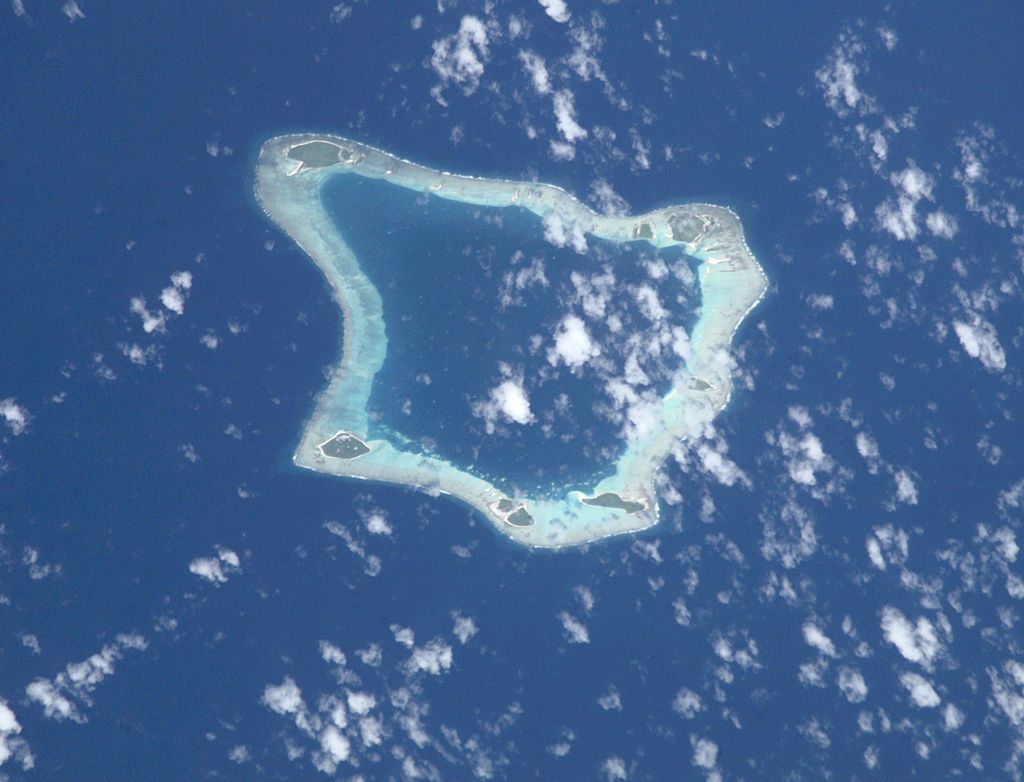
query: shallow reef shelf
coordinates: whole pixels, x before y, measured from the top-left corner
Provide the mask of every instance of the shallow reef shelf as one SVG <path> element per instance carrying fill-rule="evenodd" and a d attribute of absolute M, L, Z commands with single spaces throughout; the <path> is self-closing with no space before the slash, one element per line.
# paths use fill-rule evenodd
<path fill-rule="evenodd" d="M 700 431 L 728 402 L 731 389 L 729 352 L 735 331 L 764 295 L 768 280 L 746 244 L 738 216 L 726 207 L 707 204 L 682 204 L 631 217 L 599 215 L 566 191 L 548 184 L 478 178 L 429 169 L 359 142 L 324 134 L 297 134 L 272 138 L 261 147 L 256 176 L 256 196 L 268 216 L 303 249 L 325 276 L 344 317 L 342 353 L 317 401 L 293 458 L 296 465 L 332 475 L 398 484 L 455 497 L 473 507 L 509 538 L 528 546 L 558 548 L 648 528 L 658 523 L 659 507 L 654 485 L 655 476 L 677 442 Z M 340 234 L 321 201 L 321 187 L 326 180 L 339 174 L 387 181 L 397 187 L 472 205 L 526 209 L 544 221 L 558 220 L 566 232 L 580 232 L 613 242 L 645 241 L 656 248 L 679 247 L 699 261 L 700 315 L 690 335 L 691 355 L 658 409 L 658 423 L 646 438 L 626 444 L 609 475 L 593 487 L 566 487 L 563 497 L 511 496 L 469 471 L 437 457 L 404 450 L 400 444 L 370 437 L 367 410 L 373 379 L 385 360 L 387 345 L 380 294 L 361 269 L 359 260 Z"/>

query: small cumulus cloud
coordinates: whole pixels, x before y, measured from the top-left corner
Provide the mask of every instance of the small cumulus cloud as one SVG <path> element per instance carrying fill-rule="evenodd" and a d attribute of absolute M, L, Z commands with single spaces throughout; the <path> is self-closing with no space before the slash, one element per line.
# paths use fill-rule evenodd
<path fill-rule="evenodd" d="M 144 332 L 148 334 L 156 332 L 161 333 L 166 330 L 166 315 L 160 310 L 152 311 L 147 308 L 145 297 L 138 296 L 131 299 L 130 304 L 130 311 L 141 318 Z"/>
<path fill-rule="evenodd" d="M 679 689 L 672 703 L 672 708 L 678 715 L 684 719 L 692 719 L 705 708 L 699 695 L 696 692 L 684 687 Z"/>
<path fill-rule="evenodd" d="M 719 748 L 715 742 L 709 739 L 695 736 L 691 736 L 691 744 L 693 748 L 693 753 L 692 764 L 707 771 L 714 769 L 717 763 Z"/>
<path fill-rule="evenodd" d="M 189 565 L 189 571 L 195 575 L 217 585 L 227 582 L 230 574 L 241 572 L 240 561 L 238 556 L 233 550 L 225 548 L 218 548 L 218 557 L 201 557 L 193 559 Z"/>
<path fill-rule="evenodd" d="M 910 505 L 916 505 L 918 502 L 918 491 L 916 485 L 908 472 L 904 470 L 899 470 L 895 473 L 896 491 L 896 498 L 898 502 Z"/>
<path fill-rule="evenodd" d="M 938 238 L 951 239 L 956 235 L 959 229 L 958 222 L 954 216 L 940 208 L 930 213 L 926 216 L 925 223 L 929 231 Z"/>
<path fill-rule="evenodd" d="M 858 670 L 844 666 L 839 669 L 837 682 L 840 690 L 850 703 L 856 703 L 863 702 L 867 696 L 868 692 L 868 688 L 863 676 Z"/>
<path fill-rule="evenodd" d="M 530 77 L 534 90 L 540 95 L 548 95 L 551 90 L 550 75 L 543 57 L 530 50 L 520 50 L 518 55 L 524 69 Z"/>
<path fill-rule="evenodd" d="M 34 767 L 34 757 L 27 742 L 20 735 L 22 728 L 14 712 L 3 698 L 0 698 L 0 767 L 12 760 L 20 765 L 23 771 L 28 771 Z"/>
<path fill-rule="evenodd" d="M 571 17 L 571 14 L 564 0 L 538 0 L 548 16 L 559 23 L 567 23 Z"/>
<path fill-rule="evenodd" d="M 552 99 L 557 129 L 564 140 L 569 143 L 574 143 L 587 137 L 587 130 L 580 125 L 576 118 L 574 94 L 568 89 L 562 89 L 553 93 Z"/>
<path fill-rule="evenodd" d="M 627 780 L 628 776 L 625 763 L 623 759 L 617 756 L 612 756 L 603 761 L 601 768 L 605 778 L 609 782 L 616 782 L 622 780 Z"/>
<path fill-rule="evenodd" d="M 899 677 L 901 685 L 908 691 L 912 703 L 919 708 L 934 708 L 940 704 L 941 700 L 932 683 L 925 677 L 915 672 L 902 672 Z"/>
<path fill-rule="evenodd" d="M 565 633 L 566 638 L 572 643 L 579 644 L 586 644 L 590 642 L 589 633 L 586 626 L 579 620 L 567 612 L 563 611 L 558 614 L 558 618 L 561 623 Z"/>
<path fill-rule="evenodd" d="M 0 401 L 0 416 L 4 421 L 11 433 L 15 436 L 23 434 L 27 429 L 31 420 L 31 416 L 27 408 L 17 402 L 16 398 L 7 398 Z"/>
<path fill-rule="evenodd" d="M 802 630 L 804 639 L 807 644 L 816 649 L 822 654 L 829 657 L 834 657 L 837 653 L 833 642 L 828 637 L 821 628 L 812 622 L 806 622 L 803 626 Z"/>
<path fill-rule="evenodd" d="M 484 73 L 486 63 L 489 59 L 489 37 L 486 25 L 480 18 L 472 15 L 466 15 L 461 18 L 458 31 L 451 35 L 434 41 L 431 65 L 440 80 L 439 84 L 433 88 L 432 93 L 437 101 L 445 103 L 441 93 L 447 85 L 453 83 L 459 85 L 467 96 L 475 92 Z"/>
<path fill-rule="evenodd" d="M 453 634 L 459 639 L 460 643 L 465 644 L 478 633 L 478 628 L 472 617 L 466 616 L 458 612 L 452 612 L 453 626 Z"/>
<path fill-rule="evenodd" d="M 953 324 L 954 331 L 967 354 L 979 360 L 985 368 L 991 371 L 1003 371 L 1006 366 L 1006 357 L 994 326 L 977 313 L 969 313 L 969 321 L 955 320 Z"/>
<path fill-rule="evenodd" d="M 548 350 L 548 360 L 551 365 L 557 366 L 561 363 L 566 365 L 569 369 L 574 371 L 578 370 L 601 353 L 600 346 L 595 343 L 581 318 L 574 314 L 568 314 L 561 319 L 554 336 L 554 346 Z"/>
<path fill-rule="evenodd" d="M 944 653 L 944 645 L 935 626 L 928 618 L 921 616 L 915 621 L 911 621 L 897 608 L 890 606 L 884 606 L 881 615 L 881 627 L 886 641 L 894 646 L 904 659 L 921 665 L 925 670 L 930 670 L 934 663 Z"/>
<path fill-rule="evenodd" d="M 491 389 L 488 399 L 474 402 L 471 407 L 473 415 L 484 420 L 486 429 L 489 434 L 494 432 L 499 419 L 505 422 L 526 425 L 534 423 L 535 418 L 531 410 L 529 398 L 523 384 L 523 378 L 519 377 L 508 377 Z"/>
<path fill-rule="evenodd" d="M 184 312 L 184 306 L 187 295 L 192 286 L 192 273 L 187 271 L 180 271 L 171 275 L 171 286 L 164 288 L 161 294 L 161 303 L 168 310 L 181 316 Z"/>

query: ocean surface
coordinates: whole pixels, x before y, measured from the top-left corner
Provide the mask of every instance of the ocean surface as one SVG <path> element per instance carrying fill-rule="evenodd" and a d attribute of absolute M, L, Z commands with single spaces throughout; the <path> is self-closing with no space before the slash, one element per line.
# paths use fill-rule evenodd
<path fill-rule="evenodd" d="M 569 3 L 565 22 L 536 3 L 320 3 L 23 2 L 0 9 L 4 201 L 0 213 L 0 705 L 0 779 L 353 779 L 1019 779 L 1024 771 L 1021 527 L 1021 234 L 1020 9 L 1015 5 L 853 3 L 839 15 L 805 3 L 780 12 L 745 2 L 672 5 Z M 341 317 L 314 265 L 263 216 L 251 193 L 256 151 L 269 136 L 292 131 L 339 132 L 440 170 L 556 183 L 599 208 L 637 211 L 700 199 L 733 207 L 772 287 L 736 337 L 734 398 L 701 443 L 683 444 L 665 469 L 659 528 L 553 554 L 516 547 L 454 500 L 301 472 L 289 462 L 304 421 L 341 347 Z M 337 178 L 327 200 L 355 221 L 346 236 L 366 249 L 394 347 L 371 397 L 378 422 L 511 482 L 553 481 L 568 471 L 598 471 L 619 430 L 593 409 L 601 390 L 566 376 L 574 412 L 546 436 L 539 422 L 491 439 L 471 408 L 511 361 L 531 378 L 547 361 L 523 348 L 535 332 L 546 347 L 567 300 L 563 277 L 589 261 L 545 242 L 527 214 L 501 216 Z M 542 256 L 552 283 L 503 311 L 500 280 L 515 251 Z M 549 87 L 541 92 L 522 51 L 546 58 Z M 583 136 L 573 136 L 553 97 L 566 91 Z M 530 401 L 537 412 L 552 408 L 558 388 L 545 384 Z M 639 270 L 640 248 L 615 249 Z M 448 56 L 467 47 L 479 69 Z"/>

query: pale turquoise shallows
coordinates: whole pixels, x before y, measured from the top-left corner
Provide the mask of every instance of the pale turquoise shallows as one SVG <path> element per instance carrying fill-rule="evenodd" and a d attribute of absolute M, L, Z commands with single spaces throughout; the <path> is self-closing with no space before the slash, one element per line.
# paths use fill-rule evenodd
<path fill-rule="evenodd" d="M 739 218 L 728 208 L 706 204 L 675 205 L 636 217 L 601 216 L 560 188 L 545 184 L 476 178 L 431 170 L 361 143 L 330 135 L 289 135 L 268 140 L 260 150 L 255 192 L 267 215 L 309 255 L 325 276 L 344 315 L 343 352 L 307 423 L 293 460 L 297 465 L 332 475 L 401 484 L 436 494 L 449 494 L 474 507 L 506 536 L 525 545 L 553 548 L 585 543 L 609 536 L 646 529 L 658 522 L 659 505 L 655 492 L 655 476 L 678 441 L 700 436 L 730 398 L 731 344 L 736 328 L 764 296 L 768 280 L 745 242 Z M 468 204 L 529 210 L 549 226 L 556 221 L 566 233 L 581 232 L 613 242 L 647 241 L 656 248 L 678 246 L 700 261 L 701 312 L 690 336 L 690 358 L 676 373 L 672 391 L 662 398 L 656 425 L 646 435 L 626 444 L 610 475 L 595 486 L 567 486 L 563 496 L 541 497 L 510 496 L 471 472 L 434 456 L 408 451 L 389 441 L 370 439 L 367 407 L 373 379 L 385 360 L 387 344 L 380 297 L 320 201 L 323 182 L 339 174 L 384 180 L 396 186 Z"/>

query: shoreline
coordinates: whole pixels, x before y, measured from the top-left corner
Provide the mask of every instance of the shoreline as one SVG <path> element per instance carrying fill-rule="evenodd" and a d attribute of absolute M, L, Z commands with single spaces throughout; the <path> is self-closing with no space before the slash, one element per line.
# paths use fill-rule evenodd
<path fill-rule="evenodd" d="M 567 191 L 555 185 L 461 175 L 426 168 L 368 145 L 329 134 L 292 134 L 268 139 L 260 148 L 254 186 L 257 202 L 270 219 L 310 257 L 327 279 L 344 320 L 342 351 L 306 423 L 292 462 L 298 466 L 327 474 L 403 485 L 433 494 L 449 494 L 475 509 L 505 536 L 524 545 L 546 548 L 580 545 L 653 527 L 659 520 L 659 505 L 654 487 L 655 476 L 678 440 L 698 435 L 731 400 L 728 353 L 737 329 L 764 298 L 769 282 L 746 243 L 738 215 L 730 208 L 697 202 L 666 207 L 635 216 L 600 216 Z M 677 246 L 699 261 L 700 315 L 691 332 L 691 357 L 678 371 L 676 384 L 662 399 L 658 426 L 649 436 L 627 444 L 608 475 L 595 486 L 569 487 L 562 498 L 509 496 L 485 480 L 440 458 L 406 451 L 385 440 L 370 440 L 366 408 L 374 376 L 383 364 L 387 349 L 380 295 L 360 269 L 358 259 L 340 236 L 320 199 L 323 181 L 338 175 L 359 175 L 461 203 L 500 208 L 521 207 L 574 236 L 590 235 L 618 243 L 645 241 L 657 248 Z"/>

